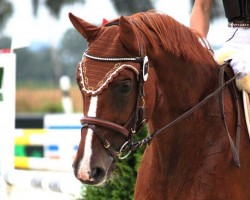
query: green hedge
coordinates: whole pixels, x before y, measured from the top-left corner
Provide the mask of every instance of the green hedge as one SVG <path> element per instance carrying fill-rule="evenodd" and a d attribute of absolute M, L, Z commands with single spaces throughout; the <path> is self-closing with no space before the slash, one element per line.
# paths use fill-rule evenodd
<path fill-rule="evenodd" d="M 81 191 L 82 196 L 81 200 L 133 200 L 133 196 L 136 178 L 137 177 L 138 167 L 140 163 L 141 157 L 145 148 L 144 146 L 131 154 L 125 159 L 117 162 L 116 165 L 116 171 L 115 171 L 113 176 L 110 181 L 109 181 L 103 186 L 96 187 L 94 186 L 83 186 L 82 193 Z M 145 126 L 140 132 L 136 134 L 135 140 L 139 140 L 147 136 L 147 127 Z"/>

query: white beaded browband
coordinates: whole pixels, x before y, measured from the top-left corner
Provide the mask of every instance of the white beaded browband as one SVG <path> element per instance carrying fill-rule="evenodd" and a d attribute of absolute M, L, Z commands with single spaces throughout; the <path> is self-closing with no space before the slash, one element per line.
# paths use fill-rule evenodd
<path fill-rule="evenodd" d="M 84 62 L 80 62 L 79 69 L 81 80 L 82 87 L 81 90 L 84 91 L 89 94 L 95 95 L 101 91 L 109 82 L 115 74 L 116 74 L 121 70 L 124 68 L 129 68 L 133 70 L 137 75 L 137 79 L 139 75 L 139 71 L 132 65 L 128 64 L 124 64 L 118 63 L 114 65 L 113 71 L 108 72 L 109 76 L 105 81 L 100 81 L 97 88 L 88 86 L 88 80 L 84 80 L 84 75 L 83 71 L 87 72 L 86 71 L 86 67 L 84 66 L 85 69 L 82 69 L 83 65 L 81 64 Z M 123 58 L 112 58 L 98 57 L 87 54 L 87 49 L 83 54 L 83 58 L 84 56 L 86 57 L 95 60 L 99 61 L 112 62 L 122 62 L 127 61 L 139 63 L 144 63 L 145 57 Z M 86 79 L 88 78 L 86 77 L 85 77 Z"/>
<path fill-rule="evenodd" d="M 100 57 L 92 56 L 87 53 L 87 50 L 86 50 L 83 55 L 84 56 L 91 59 L 101 61 L 108 61 L 112 62 L 121 61 L 131 61 L 140 63 L 143 62 L 143 57 L 126 58 L 110 58 Z"/>
<path fill-rule="evenodd" d="M 126 58 L 125 57 L 121 58 L 114 58 L 98 57 L 90 55 L 87 53 L 88 49 L 83 53 L 83 58 L 84 56 L 86 57 L 94 60 L 101 61 L 113 62 L 120 61 L 130 61 L 138 63 L 140 63 L 140 72 L 142 72 L 142 76 L 144 81 L 146 81 L 148 77 L 148 72 L 149 68 L 148 61 L 148 57 L 146 56 L 142 57 L 138 57 Z"/>

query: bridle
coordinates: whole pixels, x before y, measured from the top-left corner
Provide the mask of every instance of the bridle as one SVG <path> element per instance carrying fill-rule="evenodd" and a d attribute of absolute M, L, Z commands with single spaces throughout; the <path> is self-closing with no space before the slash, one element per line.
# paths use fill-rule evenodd
<path fill-rule="evenodd" d="M 127 61 L 138 63 L 140 64 L 138 79 L 138 90 L 135 111 L 131 116 L 124 127 L 113 122 L 101 119 L 90 117 L 82 117 L 81 122 L 83 128 L 91 128 L 98 137 L 102 143 L 104 148 L 107 149 L 114 158 L 123 159 L 127 157 L 130 153 L 134 151 L 138 148 L 148 143 L 158 135 L 162 134 L 164 130 L 172 126 L 190 115 L 200 108 L 212 98 L 219 94 L 219 104 L 221 115 L 223 122 L 229 141 L 232 152 L 235 165 L 239 167 L 240 165 L 239 152 L 240 130 L 240 115 L 238 99 L 236 88 L 234 81 L 239 75 L 240 77 L 241 71 L 230 79 L 228 73 L 225 72 L 225 68 L 228 64 L 227 62 L 221 66 L 219 80 L 219 86 L 211 93 L 196 105 L 185 112 L 174 120 L 163 127 L 161 129 L 157 130 L 145 138 L 140 141 L 133 142 L 133 135 L 140 130 L 140 129 L 147 121 L 143 118 L 144 106 L 144 84 L 148 77 L 149 66 L 148 63 L 148 57 L 120 58 L 109 58 L 97 57 L 90 55 L 85 50 L 84 56 L 88 58 L 100 61 L 108 62 Z M 232 85 L 235 102 L 237 110 L 237 124 L 236 141 L 235 145 L 229 133 L 227 125 L 225 118 L 224 108 L 223 93 L 224 87 Z M 102 135 L 97 127 L 103 127 L 114 131 L 121 134 L 126 140 L 124 144 L 120 148 L 118 152 L 110 144 Z M 130 130 L 128 130 L 128 126 L 132 123 Z M 228 80 L 224 82 L 226 76 Z"/>
<path fill-rule="evenodd" d="M 124 126 L 113 122 L 97 118 L 84 116 L 81 120 L 82 128 L 91 128 L 100 140 L 106 150 L 107 149 L 114 158 L 123 159 L 127 157 L 131 152 L 131 151 L 123 157 L 123 152 L 127 151 L 129 146 L 132 145 L 132 136 L 141 129 L 141 127 L 147 122 L 143 117 L 145 100 L 144 102 L 144 83 L 148 77 L 148 71 L 149 67 L 148 62 L 148 56 L 143 57 L 125 58 L 105 58 L 89 55 L 86 50 L 83 55 L 88 58 L 99 61 L 110 62 L 127 62 L 125 61 L 133 62 L 141 64 L 140 65 L 137 81 L 138 81 L 138 91 L 136 101 L 135 111 L 133 112 Z M 103 127 L 114 131 L 120 134 L 126 141 L 117 152 L 103 136 L 100 131 L 97 127 Z"/>

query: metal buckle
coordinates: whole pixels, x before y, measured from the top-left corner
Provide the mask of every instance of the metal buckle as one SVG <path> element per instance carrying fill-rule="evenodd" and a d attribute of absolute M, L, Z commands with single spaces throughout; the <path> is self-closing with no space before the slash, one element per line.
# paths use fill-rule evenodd
<path fill-rule="evenodd" d="M 130 145 L 129 143 L 132 141 L 129 140 L 125 142 L 121 147 L 119 151 L 118 153 L 117 151 L 117 157 L 121 160 L 122 160 L 128 157 L 132 151 L 129 149 Z M 125 151 L 127 151 L 127 153 L 123 156 L 122 156 Z"/>
<path fill-rule="evenodd" d="M 105 141 L 106 144 L 103 144 L 104 148 L 107 149 L 110 147 L 110 143 L 106 140 Z"/>

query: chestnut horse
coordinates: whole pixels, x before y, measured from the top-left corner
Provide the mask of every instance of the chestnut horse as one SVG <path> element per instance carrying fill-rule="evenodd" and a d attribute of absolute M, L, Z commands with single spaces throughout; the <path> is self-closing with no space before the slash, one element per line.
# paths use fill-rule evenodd
<path fill-rule="evenodd" d="M 88 49 L 84 52 L 83 57 L 77 68 L 77 81 L 83 97 L 83 111 L 81 139 L 73 166 L 75 175 L 82 183 L 98 186 L 108 180 L 112 174 L 117 160 L 123 158 L 140 146 L 148 143 L 140 164 L 135 190 L 134 198 L 139 200 L 164 199 L 192 200 L 196 199 L 219 200 L 250 200 L 250 144 L 243 113 L 242 98 L 240 94 L 234 87 L 231 68 L 228 73 L 222 72 L 222 67 L 217 64 L 208 50 L 201 43 L 198 34 L 178 22 L 165 14 L 149 11 L 126 17 L 122 16 L 105 25 L 99 27 L 91 24 L 69 13 L 70 21 L 78 31 L 88 42 Z M 147 122 L 150 134 L 143 141 L 133 142 L 133 136 Z M 221 81 L 223 76 L 228 77 L 228 82 Z"/>

